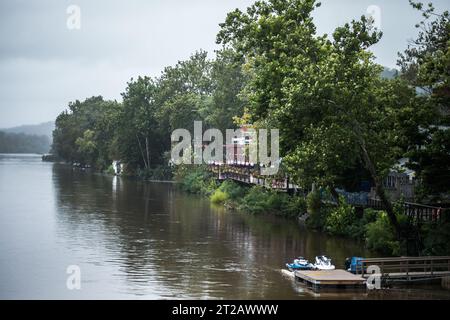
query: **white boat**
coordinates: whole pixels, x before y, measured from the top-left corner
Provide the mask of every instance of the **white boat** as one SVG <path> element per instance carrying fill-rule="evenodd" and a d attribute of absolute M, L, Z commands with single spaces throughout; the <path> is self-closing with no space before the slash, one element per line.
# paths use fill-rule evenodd
<path fill-rule="evenodd" d="M 323 255 L 321 256 L 317 256 L 315 259 L 314 268 L 318 270 L 334 270 L 335 268 L 335 266 L 331 263 L 331 259 Z"/>

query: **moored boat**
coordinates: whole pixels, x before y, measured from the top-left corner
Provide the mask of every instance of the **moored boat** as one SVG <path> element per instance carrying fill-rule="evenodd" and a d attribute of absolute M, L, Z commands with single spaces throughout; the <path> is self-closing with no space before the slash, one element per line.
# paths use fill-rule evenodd
<path fill-rule="evenodd" d="M 292 262 L 294 263 L 288 263 L 286 264 L 287 268 L 291 271 L 307 270 L 311 270 L 314 268 L 312 264 L 306 259 L 302 257 L 299 257 Z"/>
<path fill-rule="evenodd" d="M 314 269 L 319 270 L 334 270 L 335 268 L 335 266 L 331 263 L 331 259 L 326 256 L 322 255 L 320 256 L 318 256 L 315 258 Z"/>
<path fill-rule="evenodd" d="M 345 264 L 345 268 L 350 272 L 355 274 L 355 273 L 363 271 L 362 270 L 362 263 L 361 261 L 365 259 L 361 257 L 352 257 L 350 258 L 346 258 Z"/>

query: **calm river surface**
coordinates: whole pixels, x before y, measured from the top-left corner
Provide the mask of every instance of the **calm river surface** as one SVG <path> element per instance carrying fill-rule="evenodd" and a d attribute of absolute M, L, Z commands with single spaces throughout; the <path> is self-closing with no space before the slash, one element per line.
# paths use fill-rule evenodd
<path fill-rule="evenodd" d="M 435 287 L 396 289 L 381 293 L 313 293 L 281 272 L 283 265 L 294 256 L 303 255 L 310 259 L 321 253 L 329 254 L 337 266 L 342 268 L 345 257 L 353 255 L 370 255 L 357 243 L 304 230 L 295 221 L 265 216 L 253 216 L 212 206 L 207 199 L 183 193 L 171 184 L 141 182 L 86 172 L 64 165 L 41 162 L 40 155 L 0 155 L 0 299 L 7 299 L 82 299 L 295 299 L 436 298 L 450 298 L 449 292 Z M 68 290 L 66 284 L 68 275 L 66 271 L 69 265 L 79 266 L 81 271 L 81 290 Z"/>

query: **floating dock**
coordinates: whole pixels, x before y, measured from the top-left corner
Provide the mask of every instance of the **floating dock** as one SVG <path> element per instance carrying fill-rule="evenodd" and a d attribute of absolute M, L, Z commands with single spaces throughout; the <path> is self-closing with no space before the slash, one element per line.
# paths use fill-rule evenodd
<path fill-rule="evenodd" d="M 340 288 L 344 289 L 349 288 L 357 288 L 361 289 L 365 288 L 366 281 L 367 280 L 360 275 L 356 275 L 351 273 L 344 270 L 336 269 L 337 270 L 321 271 L 296 271 L 295 276 L 296 280 L 306 284 L 316 290 L 320 289 L 329 288 Z"/>

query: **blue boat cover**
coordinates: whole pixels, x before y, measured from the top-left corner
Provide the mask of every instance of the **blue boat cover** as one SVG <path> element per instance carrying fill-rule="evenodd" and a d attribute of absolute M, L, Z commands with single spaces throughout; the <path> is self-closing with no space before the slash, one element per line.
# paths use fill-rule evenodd
<path fill-rule="evenodd" d="M 359 270 L 360 270 L 362 266 L 361 260 L 365 259 L 361 257 L 352 257 L 351 259 L 350 270 L 352 273 L 356 273 L 358 269 Z"/>

